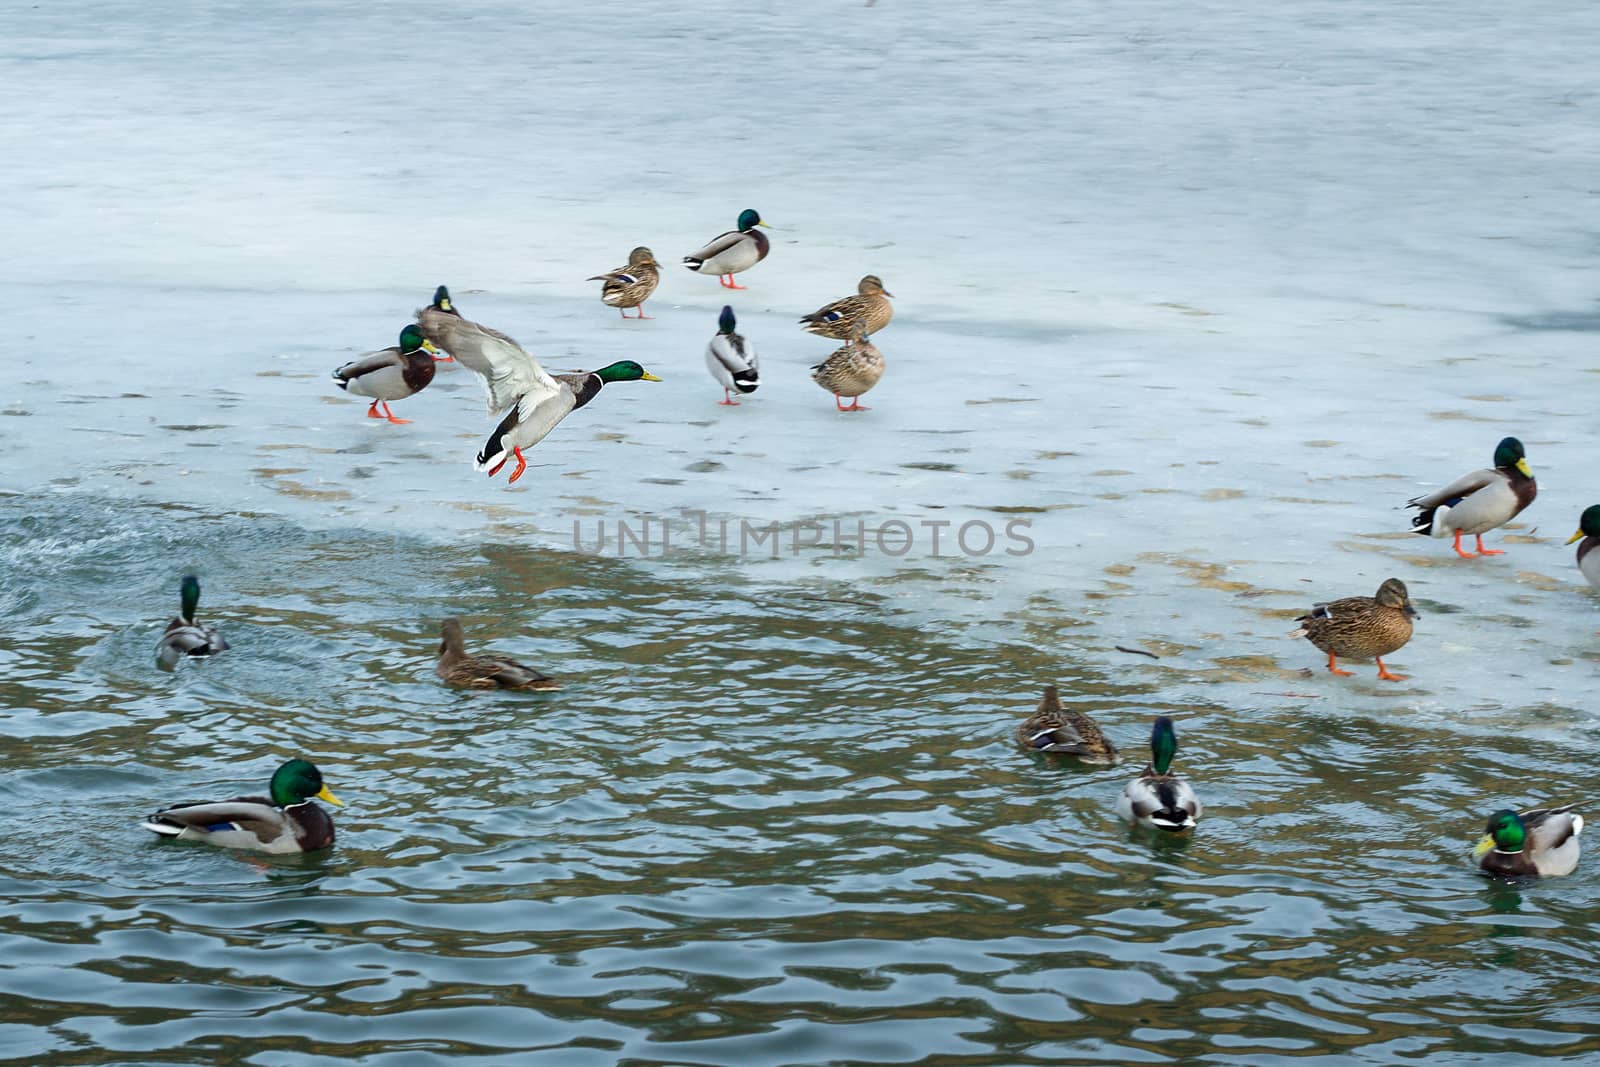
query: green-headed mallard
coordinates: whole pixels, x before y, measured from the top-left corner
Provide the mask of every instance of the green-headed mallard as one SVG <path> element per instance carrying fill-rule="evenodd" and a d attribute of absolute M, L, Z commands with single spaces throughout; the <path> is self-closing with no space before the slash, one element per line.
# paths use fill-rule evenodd
<path fill-rule="evenodd" d="M 200 583 L 195 575 L 187 575 L 180 582 L 180 614 L 169 622 L 157 646 L 157 654 L 160 665 L 170 668 L 186 657 L 208 657 L 231 647 L 214 626 L 200 624 L 195 618 L 200 592 Z"/>
<path fill-rule="evenodd" d="M 1533 502 L 1537 493 L 1537 485 L 1526 459 L 1524 445 L 1515 437 L 1506 437 L 1498 444 L 1493 456 L 1494 468 L 1470 472 L 1441 489 L 1409 500 L 1407 506 L 1422 509 L 1412 522 L 1411 532 L 1436 537 L 1454 536 L 1454 550 L 1463 558 L 1504 554 L 1502 550 L 1488 550 L 1483 547 L 1481 535 L 1508 522 Z M 1466 552 L 1460 547 L 1463 534 L 1476 536 L 1477 553 Z"/>
<path fill-rule="evenodd" d="M 731 398 L 733 389 L 745 395 L 754 392 L 758 386 L 758 357 L 753 345 L 736 331 L 736 318 L 731 306 L 724 306 L 719 317 L 719 331 L 708 344 L 705 355 L 707 366 L 713 378 L 725 389 L 725 399 L 719 404 L 737 406 L 739 402 Z"/>
<path fill-rule="evenodd" d="M 799 320 L 806 332 L 841 340 L 850 340 L 859 335 L 871 336 L 887 326 L 893 316 L 893 309 L 887 297 L 894 295 L 885 290 L 882 282 L 876 275 L 867 275 L 858 283 L 858 294 L 835 301 L 806 316 Z"/>
<path fill-rule="evenodd" d="M 395 417 L 388 407 L 388 401 L 399 400 L 415 395 L 432 382 L 436 371 L 433 344 L 423 337 L 417 325 L 408 323 L 399 334 L 399 345 L 363 355 L 333 371 L 332 380 L 342 389 L 354 395 L 374 398 L 366 416 L 370 418 L 385 418 L 392 423 L 402 424 L 412 421 Z M 381 401 L 383 408 L 382 414 L 377 410 Z"/>
<path fill-rule="evenodd" d="M 1600 588 L 1600 552 L 1594 552 L 1595 547 L 1600 546 L 1600 504 L 1585 509 L 1580 518 L 1579 530 L 1565 543 L 1570 545 L 1581 540 L 1577 550 L 1576 561 L 1580 571 L 1591 586 Z"/>
<path fill-rule="evenodd" d="M 1406 586 L 1399 579 L 1391 578 L 1382 583 L 1373 597 L 1350 597 L 1314 606 L 1310 613 L 1297 619 L 1302 625 L 1289 636 L 1304 636 L 1316 647 L 1328 654 L 1328 671 L 1344 677 L 1353 673 L 1337 667 L 1337 658 L 1376 659 L 1380 680 L 1403 681 L 1407 677 L 1390 673 L 1380 658 L 1395 651 L 1407 643 L 1412 636 L 1413 620 L 1418 614 L 1410 602 Z"/>
<path fill-rule="evenodd" d="M 468 656 L 464 649 L 464 634 L 459 618 L 444 619 L 435 673 L 448 684 L 460 687 L 487 689 L 498 688 L 529 690 L 556 690 L 561 687 L 555 680 L 535 669 L 505 658 Z"/>
<path fill-rule="evenodd" d="M 605 305 L 618 308 L 623 318 L 627 318 L 624 308 L 638 308 L 637 319 L 651 318 L 643 313 L 642 305 L 655 290 L 659 282 L 659 266 L 649 248 L 641 246 L 633 249 L 627 265 L 588 279 L 603 281 L 601 299 Z"/>
<path fill-rule="evenodd" d="M 307 760 L 296 758 L 283 763 L 272 776 L 269 788 L 270 797 L 250 796 L 215 802 L 186 803 L 155 812 L 142 826 L 160 835 L 181 840 L 202 841 L 222 847 L 274 853 L 294 853 L 314 851 L 334 844 L 333 820 L 312 799 L 320 799 L 341 807 L 342 803 L 327 788 L 318 769 Z"/>
<path fill-rule="evenodd" d="M 494 477 L 513 455 L 518 462 L 508 482 L 517 482 L 527 466 L 522 450 L 537 444 L 574 410 L 590 402 L 607 382 L 661 381 L 634 361 L 618 361 L 593 372 L 551 376 L 509 336 L 471 321 L 438 302 L 416 312 L 423 335 L 480 376 L 485 384 L 489 414 L 504 416 L 476 458 L 476 468 Z"/>
<path fill-rule="evenodd" d="M 882 353 L 862 336 L 859 325 L 857 337 L 834 352 L 822 362 L 812 367 L 812 378 L 818 385 L 835 395 L 837 410 L 845 412 L 871 410 L 859 404 L 859 397 L 874 387 L 881 378 L 886 367 Z M 848 408 L 842 404 L 842 397 L 856 398 Z"/>
<path fill-rule="evenodd" d="M 738 217 L 735 230 L 718 235 L 697 251 L 683 258 L 683 263 L 689 270 L 706 275 L 718 275 L 720 284 L 726 288 L 741 290 L 747 288 L 734 282 L 733 274 L 745 271 L 766 257 L 770 249 L 769 240 L 757 227 L 768 227 L 755 209 L 745 209 Z"/>
<path fill-rule="evenodd" d="M 1056 685 L 1046 685 L 1037 710 L 1017 726 L 1016 735 L 1019 744 L 1026 750 L 1072 756 L 1085 763 L 1110 765 L 1119 762 L 1117 750 L 1105 737 L 1099 726 L 1085 712 L 1062 706 Z"/>
<path fill-rule="evenodd" d="M 1514 878 L 1554 877 L 1570 874 L 1576 867 L 1581 851 L 1579 836 L 1583 827 L 1582 816 L 1572 811 L 1574 804 L 1557 808 L 1537 809 L 1518 813 L 1509 809 L 1497 810 L 1487 821 L 1484 836 L 1473 849 L 1481 870 L 1491 876 Z"/>
<path fill-rule="evenodd" d="M 1151 738 L 1152 761 L 1139 776 L 1126 785 L 1116 804 L 1116 812 L 1128 822 L 1168 832 L 1181 832 L 1194 827 L 1204 808 L 1187 782 L 1169 771 L 1177 746 L 1174 724 L 1169 717 L 1161 716 L 1154 721 Z"/>

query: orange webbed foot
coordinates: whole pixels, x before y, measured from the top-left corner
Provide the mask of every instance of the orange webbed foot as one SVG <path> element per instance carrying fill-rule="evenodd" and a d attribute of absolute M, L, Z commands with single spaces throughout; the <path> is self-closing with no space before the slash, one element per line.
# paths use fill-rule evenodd
<path fill-rule="evenodd" d="M 508 479 L 508 484 L 514 484 L 523 474 L 527 468 L 527 464 L 520 448 L 514 448 L 513 453 L 517 461 L 517 465 Z"/>

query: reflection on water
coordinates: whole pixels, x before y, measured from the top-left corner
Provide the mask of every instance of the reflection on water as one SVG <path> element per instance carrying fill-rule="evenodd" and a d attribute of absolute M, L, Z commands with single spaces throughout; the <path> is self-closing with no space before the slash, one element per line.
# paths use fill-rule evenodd
<path fill-rule="evenodd" d="M 1079 622 L 1036 613 L 999 644 L 818 583 L 751 586 L 733 569 L 659 568 L 499 544 L 461 546 L 299 528 L 283 520 L 54 496 L 8 499 L 3 521 L 4 795 L 11 815 L 0 832 L 1 1050 L 34 1059 L 88 1052 L 274 1063 L 310 1051 L 341 1058 L 453 1054 L 561 1063 L 954 1062 L 997 1064 L 1083 1059 L 1248 1061 L 1364 1049 L 1364 1056 L 1600 1054 L 1592 996 L 1593 895 L 1581 877 L 1529 888 L 1486 885 L 1466 862 L 1481 816 L 1512 791 L 1532 797 L 1560 788 L 1552 745 L 1507 734 L 1491 747 L 1406 719 L 1166 700 L 1147 675 L 1095 667 Z M 1132 766 L 1092 770 L 1014 750 L 1009 734 L 1048 678 L 1087 705 L 1136 761 L 1154 713 L 1178 719 L 1181 763 L 1208 807 L 1192 838 L 1128 832 L 1110 809 Z M 341 798 L 338 846 L 319 856 L 263 859 L 151 839 L 136 821 L 163 802 L 259 789 L 285 754 L 311 755 Z M 463 693 L 439 687 L 430 672 L 439 618 L 449 612 L 498 649 L 563 676 L 560 694 Z M 205 607 L 235 648 L 166 676 L 150 656 L 179 575 L 196 568 L 205 582 Z"/>

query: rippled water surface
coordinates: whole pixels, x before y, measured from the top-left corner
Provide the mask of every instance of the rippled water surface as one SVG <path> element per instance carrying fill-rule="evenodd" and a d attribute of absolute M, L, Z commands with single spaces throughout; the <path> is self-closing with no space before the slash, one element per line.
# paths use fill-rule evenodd
<path fill-rule="evenodd" d="M 1599 606 L 1561 543 L 1600 491 L 1594 472 L 1594 174 L 1594 9 L 1449 3 L 1105 4 L 639 5 L 581 13 L 538 3 L 211 5 L 170 20 L 110 1 L 33 10 L 10 24 L 0 67 L 29 103 L 0 111 L 11 151 L 0 181 L 9 323 L 0 437 L 0 1059 L 24 1063 L 962 1064 L 1600 1061 L 1596 864 L 1538 886 L 1490 885 L 1467 854 L 1492 809 L 1594 799 Z M 612 386 L 535 449 L 517 486 L 470 469 L 488 422 L 470 375 L 452 365 L 381 424 L 326 380 L 352 354 L 382 346 L 441 280 L 469 315 L 513 333 L 558 371 L 635 357 L 664 381 Z M 1206 816 L 1189 838 L 1156 840 L 1120 825 L 1111 803 L 1138 763 L 1090 771 L 1017 751 L 1011 730 L 1052 681 L 1138 762 L 1154 715 L 1171 714 Z M 161 804 L 254 791 L 291 754 L 314 758 L 341 799 L 336 846 L 312 857 L 260 858 L 154 839 L 137 824 Z M 1506 433 L 1525 440 L 1541 494 L 1481 561 L 1405 533 L 1404 499 L 1485 462 Z M 1284 636 L 1311 602 L 1373 591 L 1385 576 L 1403 577 L 1423 614 L 1394 684 L 1327 675 L 1314 648 Z M 622 323 L 583 281 L 646 242 L 671 264 L 753 204 L 780 229 L 742 294 L 670 268 L 648 321 Z M 831 349 L 793 323 L 873 270 L 898 294 L 870 413 L 838 416 L 806 372 Z M 560 676 L 555 694 L 456 693 L 431 674 L 440 618 L 460 615 L 470 639 Z M 763 355 L 762 390 L 739 409 L 720 408 L 700 355 L 726 299 Z M 159 671 L 152 650 L 188 572 L 234 648 L 214 661 Z M 781 524 L 780 545 L 709 545 L 694 535 L 697 510 L 713 524 Z M 949 531 L 1015 524 L 1026 538 L 980 554 L 951 547 Z M 656 524 L 655 548 L 618 548 L 617 523 Z M 903 554 L 876 538 L 897 521 L 916 534 Z M 872 543 L 840 552 L 833 521 Z"/>

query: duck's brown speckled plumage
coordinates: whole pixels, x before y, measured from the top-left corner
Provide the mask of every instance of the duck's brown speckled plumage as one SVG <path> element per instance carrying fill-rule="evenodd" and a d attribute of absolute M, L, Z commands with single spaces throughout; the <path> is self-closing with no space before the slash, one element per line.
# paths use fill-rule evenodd
<path fill-rule="evenodd" d="M 638 307 L 653 294 L 659 283 L 659 265 L 648 247 L 639 246 L 630 253 L 628 264 L 601 275 L 593 276 L 586 280 L 599 280 L 603 282 L 601 297 L 603 304 L 620 309 Z"/>
<path fill-rule="evenodd" d="M 555 690 L 561 688 L 555 680 L 535 669 L 505 658 L 468 656 L 464 650 L 464 635 L 459 619 L 452 618 L 444 620 L 436 674 L 448 684 L 459 687 L 488 689 L 501 688 L 528 690 Z"/>
<path fill-rule="evenodd" d="M 875 387 L 885 371 L 885 362 L 882 353 L 870 342 L 859 339 L 845 344 L 821 363 L 812 367 L 812 379 L 824 389 L 840 397 L 859 397 Z"/>
<path fill-rule="evenodd" d="M 806 332 L 841 340 L 848 340 L 859 335 L 871 336 L 887 326 L 893 317 L 893 307 L 886 297 L 891 296 L 884 288 L 882 281 L 873 274 L 862 278 L 858 285 L 858 294 L 835 301 L 806 316 L 799 320 Z"/>
<path fill-rule="evenodd" d="M 1120 758 L 1116 749 L 1105 737 L 1097 723 L 1084 712 L 1062 705 L 1057 688 L 1050 684 L 1045 689 L 1036 711 L 1017 726 L 1016 735 L 1019 745 L 1029 751 L 1044 752 L 1074 757 L 1086 763 L 1114 765 Z"/>
<path fill-rule="evenodd" d="M 1339 674 L 1332 657 L 1379 660 L 1380 677 L 1390 677 L 1380 658 L 1402 648 L 1412 637 L 1414 612 L 1404 582 L 1392 578 L 1383 582 L 1373 597 L 1350 597 L 1315 606 L 1311 612 L 1297 620 L 1302 626 L 1290 636 L 1305 636 L 1316 648 L 1330 654 L 1330 669 Z"/>

